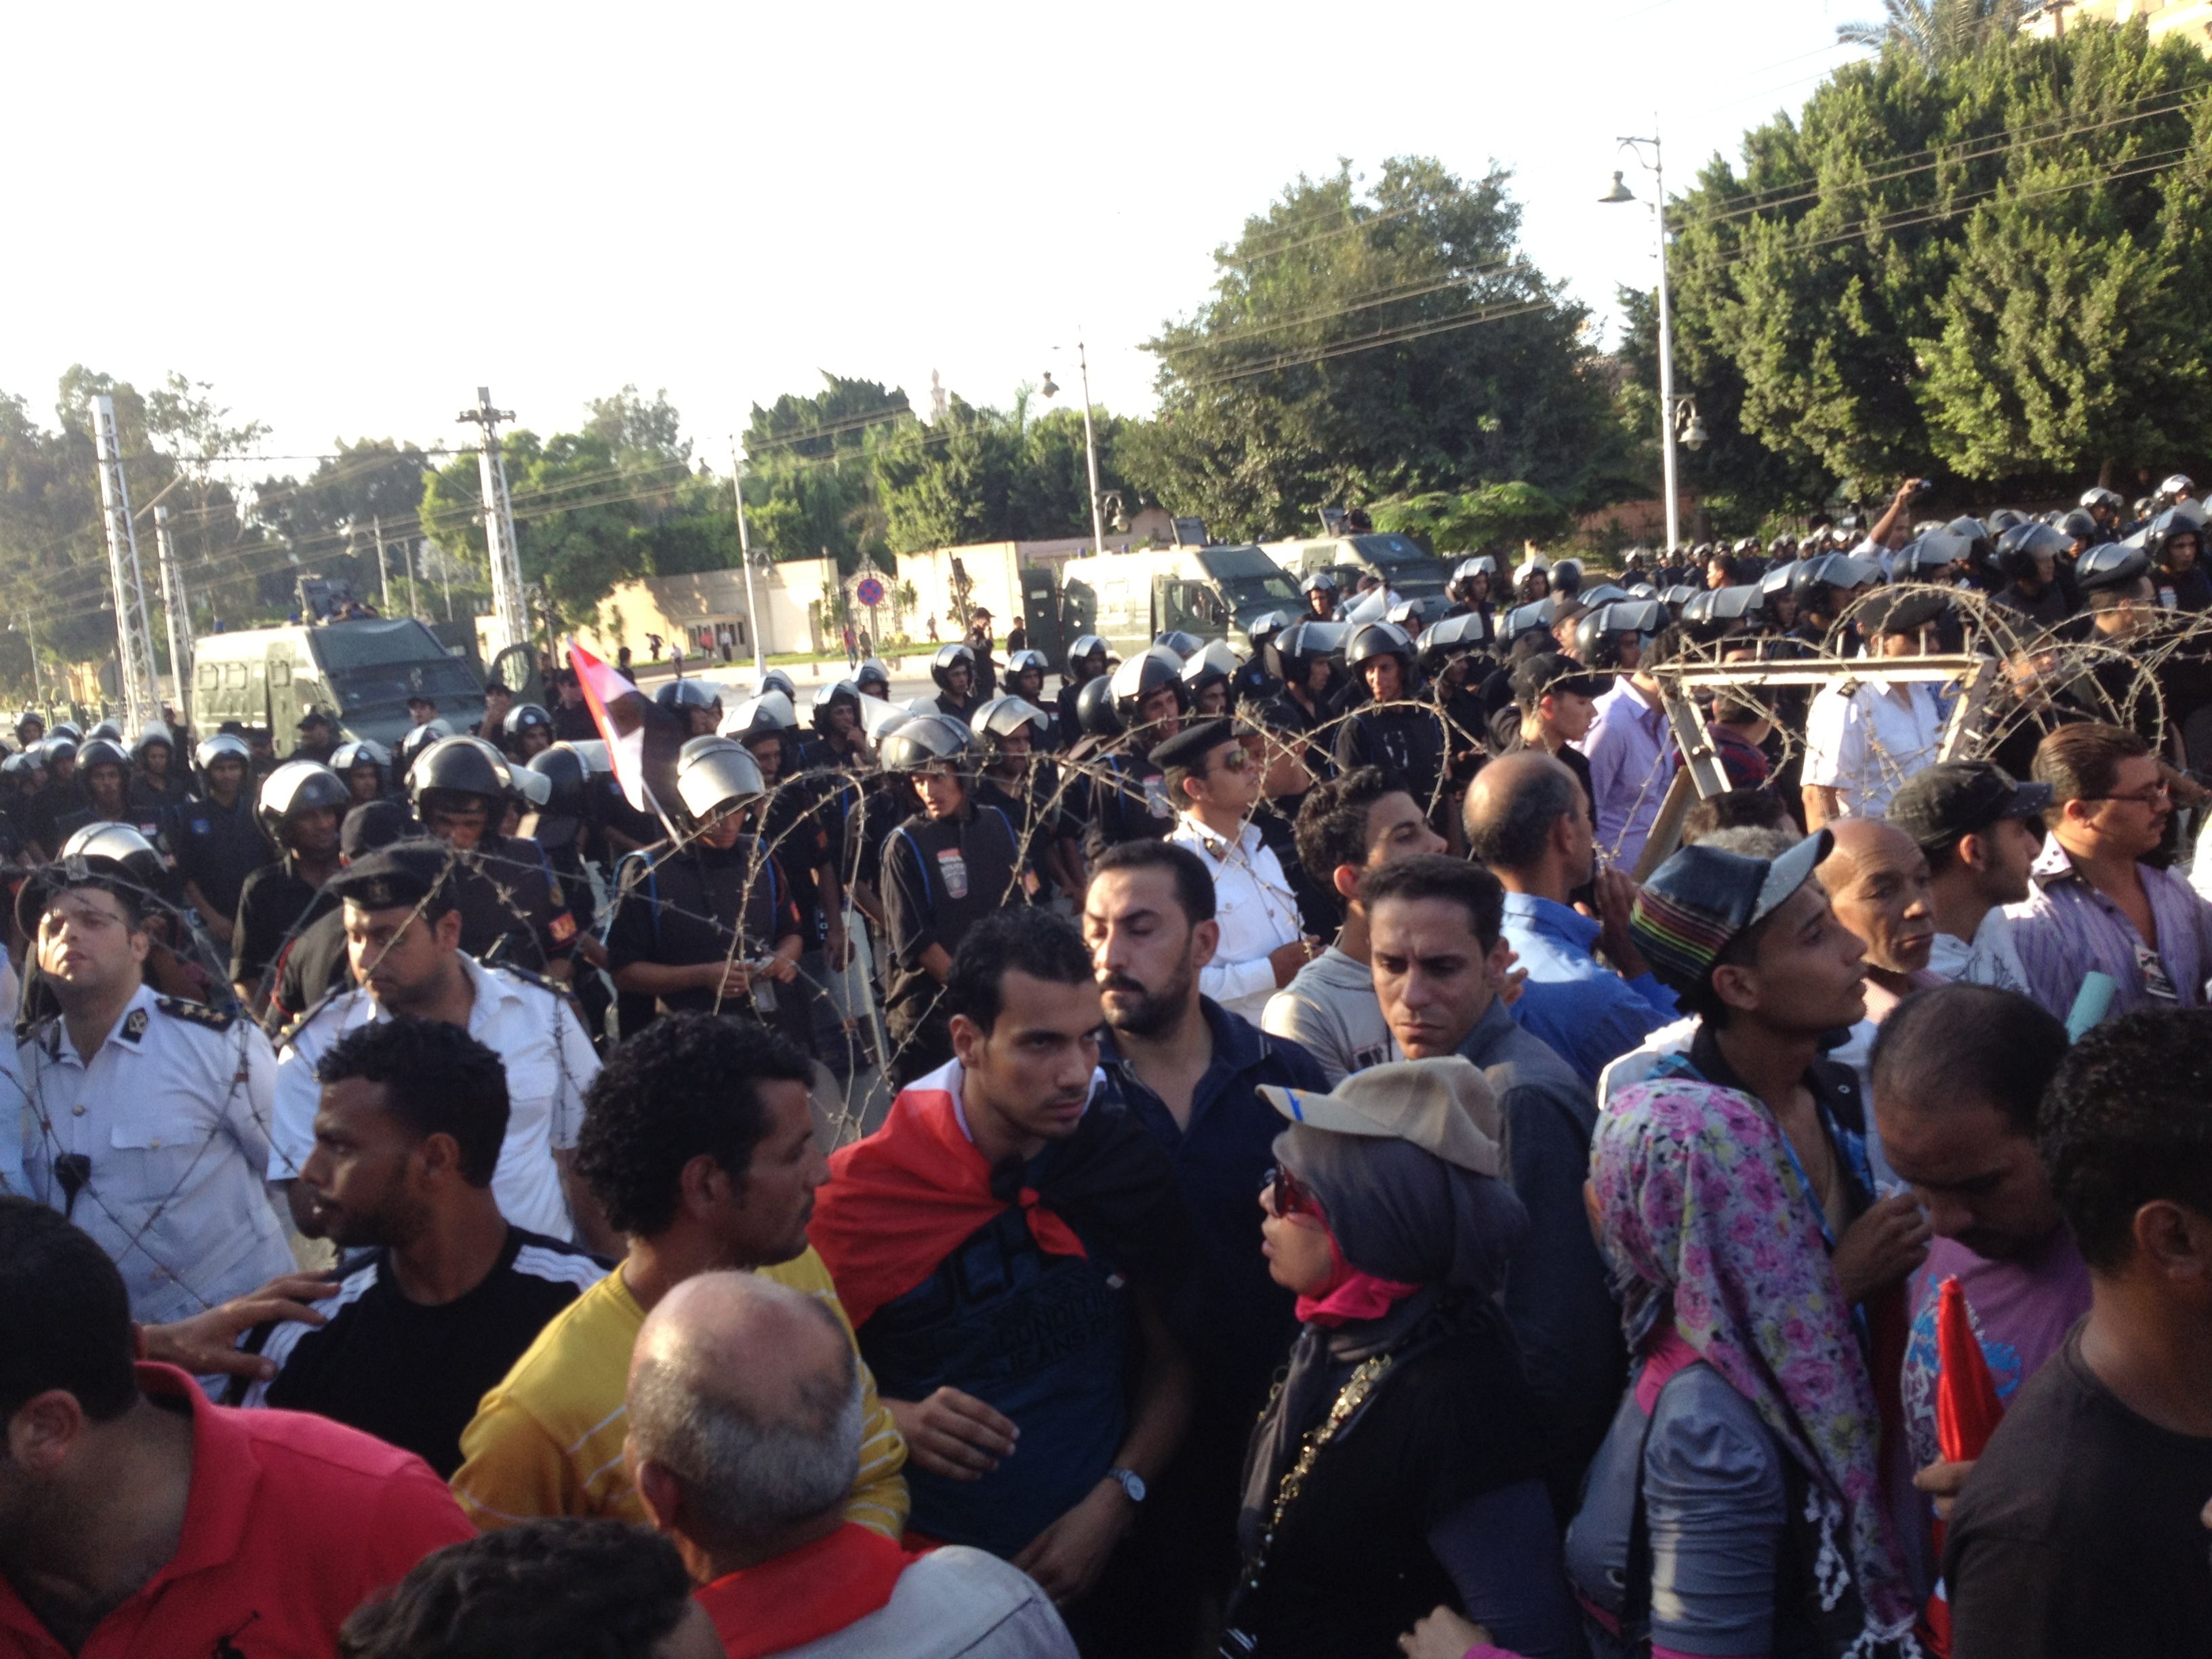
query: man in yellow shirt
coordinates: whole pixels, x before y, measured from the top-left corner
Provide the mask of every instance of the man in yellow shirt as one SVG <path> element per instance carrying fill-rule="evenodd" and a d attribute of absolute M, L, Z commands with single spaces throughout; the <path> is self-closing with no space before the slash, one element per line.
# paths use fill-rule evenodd
<path fill-rule="evenodd" d="M 750 1269 L 823 1301 L 852 1336 L 835 1287 L 805 1231 L 827 1165 L 815 1143 L 807 1097 L 808 1061 L 784 1040 L 750 1023 L 693 1014 L 666 1016 L 619 1046 L 591 1086 L 574 1165 L 630 1245 L 625 1261 L 552 1321 L 483 1401 L 463 1435 L 453 1491 L 472 1522 L 488 1530 L 549 1515 L 648 1520 L 623 1468 L 624 1394 L 632 1348 L 647 1312 L 680 1281 L 708 1270 Z M 865 1440 L 845 1518 L 897 1539 L 909 1506 L 902 1471 L 907 1449 L 863 1364 Z"/>

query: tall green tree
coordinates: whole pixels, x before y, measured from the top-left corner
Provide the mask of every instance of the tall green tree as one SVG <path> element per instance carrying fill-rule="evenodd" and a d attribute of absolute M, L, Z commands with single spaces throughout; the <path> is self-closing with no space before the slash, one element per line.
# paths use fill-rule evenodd
<path fill-rule="evenodd" d="M 1905 52 L 1928 66 L 1939 66 L 1970 55 L 2018 29 L 2029 9 L 2026 0 L 1883 0 L 1885 15 L 1881 20 L 1848 22 L 1837 27 L 1838 44 Z"/>
<path fill-rule="evenodd" d="M 1715 442 L 1700 468 L 1721 489 L 1749 500 L 1817 499 L 1808 480 L 1852 481 L 1870 495 L 1901 474 L 1934 471 L 1981 499 L 2051 488 L 2124 465 L 2160 468 L 2202 454 L 2212 434 L 2212 385 L 2201 351 L 2212 305 L 2212 240 L 2205 234 L 2212 63 L 2179 40 L 2152 43 L 2141 24 L 2075 27 L 2060 40 L 2006 36 L 1935 67 L 1905 52 L 1838 70 L 1793 119 L 1783 118 L 1746 136 L 1741 171 L 1717 159 L 1673 209 L 1678 387 L 1694 392 Z"/>
<path fill-rule="evenodd" d="M 857 568 L 863 556 L 880 561 L 888 554 L 888 526 L 872 457 L 901 434 L 919 429 L 904 392 L 878 382 L 823 373 L 823 389 L 808 395 L 785 394 L 767 408 L 754 406 L 744 439 L 746 464 L 744 490 L 750 533 L 755 548 L 776 561 L 816 558 L 826 550 L 848 574 Z"/>
<path fill-rule="evenodd" d="M 1587 316 L 1522 254 L 1519 212 L 1502 169 L 1465 182 L 1431 159 L 1390 159 L 1369 189 L 1344 164 L 1333 177 L 1297 179 L 1217 254 L 1213 293 L 1192 317 L 1170 324 L 1146 347 L 1159 358 L 1158 417 L 1123 437 L 1121 461 L 1146 491 L 1176 513 L 1200 513 L 1217 533 L 1284 536 L 1312 527 L 1317 507 L 1521 479 L 1578 506 L 1602 495 L 1625 455 L 1606 378 L 1583 332 Z"/>

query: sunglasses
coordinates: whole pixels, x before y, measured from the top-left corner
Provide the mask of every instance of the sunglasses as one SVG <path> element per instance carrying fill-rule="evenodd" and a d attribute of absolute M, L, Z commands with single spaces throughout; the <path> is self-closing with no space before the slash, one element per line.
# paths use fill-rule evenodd
<path fill-rule="evenodd" d="M 1287 1169 L 1279 1166 L 1267 1171 L 1261 1183 L 1262 1190 L 1268 1194 L 1270 1206 L 1275 1214 L 1285 1219 L 1308 1215 L 1317 1220 L 1325 1220 L 1325 1212 L 1317 1197 Z"/>

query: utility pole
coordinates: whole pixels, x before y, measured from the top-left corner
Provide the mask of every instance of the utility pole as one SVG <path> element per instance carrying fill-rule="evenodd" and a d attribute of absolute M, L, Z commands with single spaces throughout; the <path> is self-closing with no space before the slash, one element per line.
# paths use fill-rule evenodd
<path fill-rule="evenodd" d="M 1084 402 L 1083 412 L 1091 512 L 1094 527 L 1094 554 L 1102 556 L 1106 555 L 1097 457 L 1092 422 L 1091 399 L 1088 386 L 1087 363 L 1085 344 L 1079 332 L 1079 368 Z"/>
<path fill-rule="evenodd" d="M 387 617 L 391 611 L 391 600 L 388 568 L 386 557 L 386 544 L 381 533 L 380 515 L 373 515 L 372 525 L 379 568 L 381 598 L 380 609 Z"/>
<path fill-rule="evenodd" d="M 118 676 L 125 703 L 126 729 L 134 735 L 160 719 L 161 713 L 153 643 L 135 529 L 121 459 L 112 398 L 102 393 L 93 397 L 90 407 L 109 552 L 118 646 Z"/>
<path fill-rule="evenodd" d="M 748 625 L 752 644 L 756 672 L 755 688 L 757 692 L 764 670 L 763 634 L 755 593 L 753 562 L 750 553 L 748 528 L 742 496 L 743 461 L 734 434 L 731 438 L 733 468 L 732 487 L 748 607 Z"/>
<path fill-rule="evenodd" d="M 406 572 L 410 614 L 421 620 L 421 610 L 418 595 L 415 557 L 416 543 L 411 538 L 404 543 L 406 551 Z"/>
<path fill-rule="evenodd" d="M 191 723 L 190 694 L 192 679 L 191 627 L 188 605 L 170 527 L 170 508 L 158 504 L 154 510 L 159 578 L 167 621 L 173 684 L 173 703 L 181 722 L 189 726 Z"/>
<path fill-rule="evenodd" d="M 454 620 L 450 584 L 451 559 L 441 550 L 438 567 L 446 619 L 450 623 Z"/>
<path fill-rule="evenodd" d="M 476 407 L 461 411 L 456 420 L 480 426 L 480 483 L 494 608 L 493 646 L 495 653 L 513 645 L 528 643 L 530 629 L 519 562 L 519 553 L 497 429 L 499 421 L 514 419 L 514 411 L 495 409 L 487 387 L 479 386 Z"/>

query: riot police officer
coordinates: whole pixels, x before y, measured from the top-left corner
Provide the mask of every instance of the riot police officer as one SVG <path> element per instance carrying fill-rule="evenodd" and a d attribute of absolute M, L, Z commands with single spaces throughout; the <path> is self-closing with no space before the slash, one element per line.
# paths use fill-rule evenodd
<path fill-rule="evenodd" d="M 966 643 L 955 642 L 942 645 L 933 659 L 929 672 L 940 694 L 935 700 L 937 709 L 965 723 L 983 699 L 977 689 L 976 655 Z"/>
<path fill-rule="evenodd" d="M 1393 788 L 1405 789 L 1421 805 L 1439 832 L 1454 841 L 1460 816 L 1442 787 L 1449 749 L 1439 712 L 1415 696 L 1413 645 L 1399 626 L 1382 621 L 1356 629 L 1346 647 L 1346 665 L 1366 698 L 1346 714 L 1337 731 L 1333 757 L 1341 771 L 1368 765 L 1380 767 Z"/>
<path fill-rule="evenodd" d="M 148 724 L 131 750 L 133 769 L 127 796 L 132 822 L 137 823 L 142 813 L 161 822 L 191 799 L 190 783 L 177 755 L 175 740 L 167 725 L 157 721 Z"/>
<path fill-rule="evenodd" d="M 1067 672 L 1056 699 L 1060 749 L 1073 750 L 1084 735 L 1077 702 L 1085 685 L 1108 674 L 1109 651 L 1104 641 L 1093 634 L 1079 636 L 1067 649 Z"/>
<path fill-rule="evenodd" d="M 940 995 L 960 940 L 975 921 L 1025 897 L 1016 830 L 1002 810 L 973 801 L 978 753 L 971 730 L 947 715 L 918 715 L 883 738 L 881 749 L 884 767 L 912 776 L 923 809 L 894 829 L 884 845 L 879 888 L 885 908 L 890 976 L 884 1018 L 894 1048 L 890 1075 L 901 1087 L 952 1058 L 949 1019 Z"/>
<path fill-rule="evenodd" d="M 687 738 L 714 734 L 725 716 L 720 691 L 705 680 L 680 678 L 662 684 L 655 693 L 655 704 L 683 722 Z"/>
<path fill-rule="evenodd" d="M 524 837 L 503 836 L 498 828 L 510 805 L 527 800 L 505 757 L 491 744 L 471 735 L 441 738 L 422 753 L 409 771 L 408 786 L 416 816 L 431 835 L 448 844 L 461 866 L 483 879 L 458 883 L 454 893 L 467 937 L 497 941 L 483 948 L 485 960 L 501 959 L 564 983 L 571 973 L 568 957 L 580 933 L 561 886 L 539 845 Z"/>
<path fill-rule="evenodd" d="M 1106 681 L 1111 708 L 1121 733 L 1097 752 L 1087 780 L 1084 852 L 1093 862 L 1107 847 L 1133 839 L 1164 839 L 1173 830 L 1176 816 L 1165 792 L 1163 770 L 1150 759 L 1152 749 L 1176 734 L 1189 705 L 1181 659 L 1165 647 L 1154 646 L 1123 662 Z"/>
<path fill-rule="evenodd" d="M 501 726 L 505 749 L 514 761 L 526 764 L 532 758 L 550 747 L 556 740 L 555 721 L 551 713 L 538 703 L 526 702 L 514 705 L 505 715 Z"/>
<path fill-rule="evenodd" d="M 241 1000 L 258 1012 L 266 997 L 270 975 L 284 945 L 336 903 L 322 892 L 323 885 L 339 867 L 339 825 L 351 798 L 344 781 L 327 767 L 311 761 L 287 761 L 269 775 L 258 792 L 258 815 L 264 836 L 277 850 L 277 860 L 252 872 L 242 886 L 232 943 L 231 981 Z"/>
<path fill-rule="evenodd" d="M 1081 823 L 1070 811 L 1058 769 L 1046 755 L 1053 726 L 1050 715 L 1018 695 L 992 699 L 977 709 L 973 729 L 984 754 L 975 793 L 976 803 L 1000 808 L 1015 827 L 1026 866 L 1040 878 L 1040 892 L 1079 893 L 1083 884 L 1079 854 Z"/>
<path fill-rule="evenodd" d="M 691 738 L 678 753 L 676 812 L 685 837 L 627 855 L 618 867 L 604 937 L 609 968 L 618 991 L 652 997 L 657 1012 L 701 1012 L 758 1017 L 790 1032 L 804 1006 L 785 992 L 795 982 L 803 945 L 799 915 L 781 863 L 746 826 L 766 791 L 763 773 L 743 745 L 729 737 Z"/>

